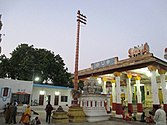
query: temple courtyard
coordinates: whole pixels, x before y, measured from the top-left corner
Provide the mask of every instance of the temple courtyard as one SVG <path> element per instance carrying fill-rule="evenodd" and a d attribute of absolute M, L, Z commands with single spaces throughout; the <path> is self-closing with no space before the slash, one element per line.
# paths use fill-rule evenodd
<path fill-rule="evenodd" d="M 110 118 L 109 120 L 97 122 L 92 122 L 76 123 L 69 123 L 65 124 L 61 123 L 56 123 L 56 124 L 51 122 L 50 124 L 46 123 L 45 120 L 45 113 L 44 109 L 35 107 L 31 107 L 34 108 L 32 109 L 39 113 L 38 117 L 39 117 L 41 121 L 41 125 L 104 125 L 102 124 L 107 125 L 123 125 L 121 124 L 128 125 L 142 125 L 147 123 L 143 123 L 138 121 L 126 121 L 122 119 L 114 118 Z M 20 122 L 19 121 L 21 117 L 21 109 L 22 108 L 18 107 L 17 123 L 17 125 L 22 125 L 18 123 Z M 0 112 L 1 112 L 0 119 L 0 125 L 6 125 L 5 122 L 4 117 L 2 113 L 2 109 Z M 36 115 L 32 115 L 32 117 L 38 116 Z"/>

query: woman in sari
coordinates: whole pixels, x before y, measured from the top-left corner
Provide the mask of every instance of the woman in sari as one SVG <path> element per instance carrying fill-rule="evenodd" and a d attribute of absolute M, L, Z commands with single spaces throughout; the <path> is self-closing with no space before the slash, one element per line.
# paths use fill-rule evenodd
<path fill-rule="evenodd" d="M 25 125 L 30 125 L 30 121 L 31 113 L 31 109 L 29 105 L 28 104 L 27 108 L 26 108 L 24 113 L 21 119 L 22 123 Z"/>

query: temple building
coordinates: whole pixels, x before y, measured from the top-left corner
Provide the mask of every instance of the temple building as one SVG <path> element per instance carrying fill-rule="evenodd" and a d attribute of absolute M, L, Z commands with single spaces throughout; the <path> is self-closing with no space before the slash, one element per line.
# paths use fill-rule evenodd
<path fill-rule="evenodd" d="M 149 47 L 147 43 L 144 43 L 146 44 L 137 47 L 131 48 L 129 49 L 128 54 L 129 52 L 129 57 L 128 59 L 120 60 L 116 57 L 101 61 L 100 62 L 92 63 L 90 68 L 84 69 L 79 71 L 79 75 L 78 76 L 80 80 L 85 80 L 91 77 L 95 77 L 98 80 L 102 87 L 102 94 L 106 94 L 109 98 L 110 104 L 108 104 L 112 107 L 112 111 L 113 113 L 114 111 L 117 116 L 121 115 L 122 111 L 122 105 L 126 105 L 131 112 L 133 112 L 133 105 L 137 105 L 137 113 L 140 114 L 143 112 L 144 107 L 149 107 L 155 109 L 160 105 L 163 104 L 164 109 L 167 113 L 167 72 L 166 74 L 167 68 L 167 62 L 154 56 L 153 54 L 149 52 Z"/>

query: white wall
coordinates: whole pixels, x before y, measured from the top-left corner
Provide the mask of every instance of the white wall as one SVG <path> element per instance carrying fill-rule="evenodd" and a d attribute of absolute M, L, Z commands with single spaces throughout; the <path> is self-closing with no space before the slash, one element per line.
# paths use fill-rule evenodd
<path fill-rule="evenodd" d="M 41 90 L 45 91 L 44 96 L 44 106 L 46 106 L 47 102 L 47 95 L 51 95 L 51 104 L 54 106 L 55 91 L 60 92 L 59 97 L 59 105 L 64 106 L 65 106 L 67 103 L 69 107 L 71 104 L 72 97 L 71 96 L 71 88 L 61 87 L 57 86 L 45 85 L 33 85 L 33 82 L 31 81 L 12 80 L 11 80 L 12 79 L 0 79 L 0 109 L 4 108 L 4 105 L 9 102 L 11 101 L 11 99 L 12 93 L 23 92 L 30 94 L 30 101 L 36 99 L 39 104 L 39 98 L 40 92 Z M 8 87 L 9 89 L 9 95 L 7 97 L 3 97 L 3 89 L 4 87 Z M 61 96 L 68 96 L 68 101 L 66 102 L 61 102 Z"/>
<path fill-rule="evenodd" d="M 2 109 L 6 103 L 10 102 L 11 100 L 12 93 L 23 92 L 30 94 L 32 93 L 32 89 L 33 85 L 32 81 L 25 81 L 19 80 L 5 79 L 1 79 L 0 77 L 0 109 Z M 8 87 L 9 89 L 8 96 L 4 97 L 3 94 L 4 87 Z"/>
<path fill-rule="evenodd" d="M 34 100 L 32 101 L 37 100 L 38 104 L 39 103 L 39 99 L 40 91 L 44 91 L 44 101 L 43 106 L 46 106 L 48 102 L 47 101 L 47 95 L 51 95 L 51 99 L 50 103 L 54 106 L 55 94 L 55 92 L 59 92 L 59 104 L 57 105 L 65 106 L 67 103 L 69 107 L 71 104 L 72 97 L 71 96 L 71 90 L 72 89 L 68 88 L 63 87 L 65 88 L 64 90 L 62 86 L 62 90 L 61 88 L 56 88 L 56 86 L 51 86 L 54 88 L 47 88 L 47 86 L 45 87 L 46 86 L 41 87 L 39 86 L 34 86 L 33 89 L 32 94 L 32 98 L 30 99 Z M 61 102 L 61 96 L 68 96 L 68 101 L 66 102 Z"/>

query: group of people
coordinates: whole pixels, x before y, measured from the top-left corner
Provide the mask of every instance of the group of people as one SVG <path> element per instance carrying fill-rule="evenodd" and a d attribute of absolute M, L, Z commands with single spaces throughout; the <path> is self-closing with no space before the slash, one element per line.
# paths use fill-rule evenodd
<path fill-rule="evenodd" d="M 156 125 L 166 125 L 166 112 L 160 107 L 162 106 L 158 106 L 158 109 L 154 111 L 153 109 L 153 111 L 149 111 L 148 117 L 147 115 L 146 117 L 145 112 L 142 113 L 140 122 L 152 123 L 156 123 Z M 127 114 L 126 113 L 126 116 L 123 108 L 123 112 L 122 116 L 123 114 L 123 119 L 127 121 L 136 120 L 136 117 L 132 114 L 130 110 L 129 110 Z"/>
<path fill-rule="evenodd" d="M 147 116 L 145 116 L 145 112 L 143 112 L 143 114 L 141 116 L 141 120 L 142 122 L 151 123 L 156 123 L 156 125 L 166 125 L 166 112 L 160 107 L 162 106 L 158 106 L 158 109 L 157 110 L 149 111 L 149 115 Z"/>
<path fill-rule="evenodd" d="M 5 117 L 5 123 L 7 124 L 11 124 L 11 123 L 15 124 L 18 122 L 16 122 L 17 108 L 17 102 L 12 102 L 14 103 L 8 103 L 6 104 L 4 109 Z"/>
<path fill-rule="evenodd" d="M 149 111 L 149 115 L 147 116 L 146 117 L 145 112 L 142 113 L 140 122 L 152 123 L 156 122 L 156 125 L 166 125 L 166 112 L 159 106 L 157 110 L 155 112 L 151 111 Z M 19 123 L 23 123 L 25 125 L 30 125 L 31 122 L 31 125 L 37 125 L 41 124 L 41 123 L 38 117 L 36 117 L 33 119 L 31 118 L 31 114 L 32 112 L 37 115 L 39 114 L 35 112 L 35 111 L 30 108 L 30 105 L 24 104 L 22 110 L 22 115 L 20 120 Z M 9 124 L 14 123 L 12 124 L 16 124 L 17 106 L 18 105 L 17 102 L 12 102 L 14 103 L 7 103 L 4 109 L 5 109 L 5 123 Z M 49 101 L 45 108 L 46 114 L 46 122 L 50 123 L 52 111 L 53 109 L 53 108 Z M 132 114 L 130 110 L 129 110 L 127 114 L 125 116 L 124 107 L 123 109 L 123 114 L 122 112 L 123 118 L 123 119 L 127 121 L 136 120 L 136 117 Z"/>
<path fill-rule="evenodd" d="M 21 119 L 20 119 L 19 123 L 23 123 L 25 125 L 31 125 L 29 124 L 33 125 L 37 125 L 41 124 L 40 119 L 39 121 L 39 117 L 36 117 L 32 118 L 31 116 L 32 112 L 37 115 L 39 115 L 39 114 L 35 112 L 35 111 L 31 109 L 30 105 L 24 104 L 23 106 Z"/>
<path fill-rule="evenodd" d="M 149 111 L 148 117 L 147 115 L 146 117 L 145 112 L 142 113 L 140 122 L 153 123 L 154 123 L 154 118 L 153 111 Z"/>
<path fill-rule="evenodd" d="M 41 124 L 41 120 L 40 122 L 39 117 L 35 116 L 37 117 L 32 118 L 31 115 L 33 112 L 36 116 L 37 115 L 39 114 L 37 113 L 33 110 L 31 109 L 30 105 L 24 104 L 23 103 L 22 114 L 21 118 L 19 122 L 19 123 L 23 123 L 25 125 L 37 125 Z M 16 120 L 17 110 L 17 105 L 18 105 L 16 101 L 12 103 L 7 103 L 5 106 L 4 110 L 5 122 L 7 124 L 12 124 L 10 123 L 17 124 Z M 51 116 L 53 108 L 51 104 L 50 103 L 49 101 L 48 104 L 47 104 L 45 109 L 46 113 L 46 122 L 50 123 L 51 121 Z"/>
<path fill-rule="evenodd" d="M 21 118 L 19 122 L 19 123 L 23 123 L 25 125 L 31 125 L 29 124 L 33 125 L 37 125 L 41 124 L 40 119 L 39 121 L 39 117 L 36 117 L 32 118 L 31 116 L 32 112 L 37 115 L 39 114 L 37 113 L 33 110 L 30 108 L 30 105 L 24 104 L 23 103 L 22 114 Z M 5 123 L 8 124 L 12 124 L 10 123 L 17 124 L 16 120 L 17 110 L 17 102 L 12 102 L 14 103 L 7 103 L 4 109 L 6 110 L 4 110 L 5 116 Z"/>

